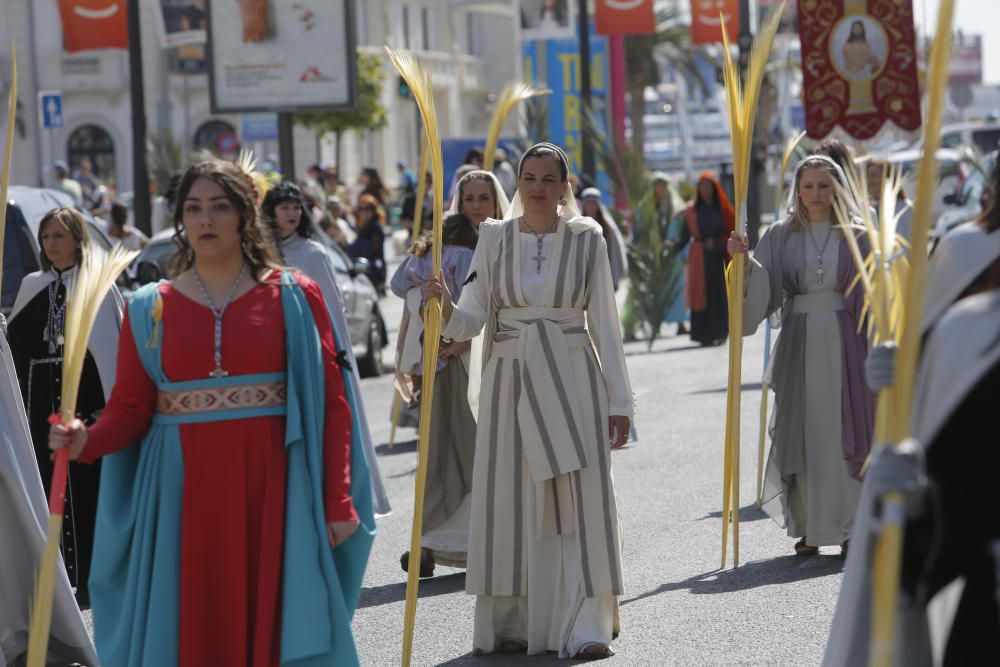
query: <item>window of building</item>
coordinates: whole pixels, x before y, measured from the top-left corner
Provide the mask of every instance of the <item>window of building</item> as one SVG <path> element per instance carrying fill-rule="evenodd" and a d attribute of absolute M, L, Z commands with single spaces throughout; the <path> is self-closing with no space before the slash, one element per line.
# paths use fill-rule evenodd
<path fill-rule="evenodd" d="M 231 157 L 236 155 L 240 148 L 235 128 L 227 122 L 220 120 L 209 120 L 200 126 L 194 134 L 194 150 L 204 149 L 223 157 Z"/>
<path fill-rule="evenodd" d="M 421 8 L 422 49 L 425 50 L 430 50 L 431 38 L 431 29 L 429 8 L 425 6 Z"/>
<path fill-rule="evenodd" d="M 80 165 L 89 163 L 93 176 L 102 181 L 113 184 L 115 180 L 115 151 L 114 142 L 109 133 L 98 125 L 88 124 L 79 127 L 70 134 L 67 144 L 67 160 L 74 173 Z"/>
<path fill-rule="evenodd" d="M 402 7 L 402 32 L 404 48 L 409 49 L 410 47 L 410 25 L 409 6 L 404 4 Z"/>

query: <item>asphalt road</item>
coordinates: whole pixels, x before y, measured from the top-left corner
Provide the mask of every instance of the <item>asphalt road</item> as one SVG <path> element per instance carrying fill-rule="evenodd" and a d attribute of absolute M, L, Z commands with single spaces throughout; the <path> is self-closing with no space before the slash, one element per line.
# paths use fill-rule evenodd
<path fill-rule="evenodd" d="M 763 334 L 745 339 L 743 371 L 740 566 L 720 568 L 722 447 L 728 348 L 700 348 L 673 334 L 674 325 L 667 325 L 650 351 L 644 341 L 625 346 L 637 407 L 638 441 L 612 456 L 618 500 L 623 523 L 626 593 L 621 602 L 621 636 L 612 644 L 618 655 L 600 664 L 631 665 L 812 665 L 820 663 L 840 583 L 843 563 L 837 548 L 823 549 L 820 556 L 804 559 L 793 556 L 793 539 L 754 506 Z M 353 628 L 363 664 L 382 667 L 400 664 L 406 580 L 398 558 L 409 546 L 416 461 L 416 431 L 401 428 L 393 449 L 387 447 L 392 389 L 391 374 L 363 381 L 363 391 L 383 474 L 395 512 L 378 521 L 378 531 Z M 421 582 L 413 659 L 414 665 L 552 665 L 573 662 L 546 656 L 472 656 L 473 599 L 464 593 L 464 572 L 439 566 L 435 577 Z M 397 329 L 402 302 L 390 295 L 381 302 L 391 335 Z"/>
<path fill-rule="evenodd" d="M 626 594 L 621 601 L 621 635 L 613 644 L 618 655 L 602 664 L 639 665 L 807 665 L 820 663 L 840 583 L 843 563 L 838 548 L 824 548 L 818 557 L 802 559 L 793 555 L 793 542 L 772 520 L 754 507 L 763 332 L 745 340 L 743 372 L 740 566 L 721 569 L 721 535 L 722 441 L 726 399 L 727 347 L 701 348 L 674 334 L 674 325 L 666 325 L 651 351 L 643 340 L 626 346 L 630 375 L 637 402 L 636 422 L 640 441 L 613 455 L 618 502 L 624 526 Z M 409 545 L 416 460 L 416 431 L 401 429 L 395 447 L 378 446 L 379 460 L 395 512 L 381 520 L 354 626 L 363 665 L 398 665 L 401 653 L 405 581 L 398 557 Z M 463 572 L 438 566 L 436 577 L 421 582 L 413 660 L 416 665 L 529 665 L 566 664 L 553 655 L 474 657 L 471 652 L 474 599 L 464 594 Z M 375 443 L 388 442 L 391 377 L 364 380 L 363 387 Z M 398 323 L 399 302 L 390 296 L 383 303 L 390 329 Z"/>

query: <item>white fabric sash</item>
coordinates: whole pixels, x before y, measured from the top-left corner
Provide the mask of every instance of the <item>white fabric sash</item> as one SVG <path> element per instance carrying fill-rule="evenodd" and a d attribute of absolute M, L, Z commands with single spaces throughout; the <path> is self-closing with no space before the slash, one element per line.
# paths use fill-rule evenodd
<path fill-rule="evenodd" d="M 584 327 L 584 314 L 581 309 L 537 308 L 503 309 L 498 312 L 498 330 L 494 343 L 494 355 L 503 358 L 520 359 L 522 391 L 517 403 L 517 415 L 530 473 L 536 484 L 586 467 L 588 463 L 581 431 L 582 413 L 575 387 L 571 352 L 588 345 L 589 338 Z"/>

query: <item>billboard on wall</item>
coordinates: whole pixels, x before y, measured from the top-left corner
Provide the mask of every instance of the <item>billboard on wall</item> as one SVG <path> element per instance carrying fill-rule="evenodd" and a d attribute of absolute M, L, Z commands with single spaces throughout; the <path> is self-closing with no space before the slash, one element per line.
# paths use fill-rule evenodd
<path fill-rule="evenodd" d="M 570 161 L 570 171 L 579 174 L 583 172 L 582 155 L 583 123 L 579 43 L 575 36 L 569 39 L 525 41 L 523 45 L 524 73 L 531 80 L 552 90 L 552 94 L 543 98 L 548 106 L 548 140 L 564 148 Z M 607 101 L 609 91 L 607 39 L 597 35 L 592 22 L 590 26 L 591 81 L 592 107 L 601 125 L 600 130 L 607 132 L 609 108 Z M 597 168 L 598 185 L 607 200 L 612 190 L 611 181 L 598 163 Z"/>
<path fill-rule="evenodd" d="M 275 0 L 206 0 L 210 89 L 213 113 L 294 110 L 319 108 L 331 110 L 353 108 L 356 98 L 356 46 L 354 30 L 354 0 L 298 0 L 293 3 L 280 3 Z"/>
<path fill-rule="evenodd" d="M 564 0 L 521 0 L 518 4 L 522 39 L 526 41 L 535 40 L 560 39 L 573 38 L 576 33 L 576 19 L 575 15 L 576 1 Z"/>
<path fill-rule="evenodd" d="M 160 29 L 160 41 L 163 46 L 169 48 L 204 44 L 206 40 L 206 0 L 158 0 L 161 8 L 158 14 Z"/>

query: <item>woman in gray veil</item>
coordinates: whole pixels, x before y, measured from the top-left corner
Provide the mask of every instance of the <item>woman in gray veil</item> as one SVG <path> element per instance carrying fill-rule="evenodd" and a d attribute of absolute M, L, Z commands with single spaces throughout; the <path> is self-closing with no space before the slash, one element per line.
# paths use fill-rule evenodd
<path fill-rule="evenodd" d="M 844 174 L 832 159 L 814 154 L 796 167 L 787 218 L 773 225 L 762 238 L 747 264 L 743 335 L 751 335 L 765 318 L 779 310 L 783 326 L 764 380 L 775 390 L 775 407 L 770 431 L 772 443 L 765 479 L 764 509 L 787 529 L 789 537 L 798 538 L 794 553 L 804 556 L 817 554 L 819 546 L 840 545 L 845 556 L 860 491 L 861 468 L 870 451 L 874 419 L 874 397 L 864 379 L 864 364 L 868 347 L 862 324 L 864 294 L 859 286 L 852 287 L 856 272 L 844 234 L 855 234 L 864 254 L 868 253 L 864 239 L 852 227 L 859 206 L 849 194 Z M 727 245 L 730 253 L 747 252 L 746 244 L 735 233 Z M 840 219 L 842 209 L 852 219 Z"/>

